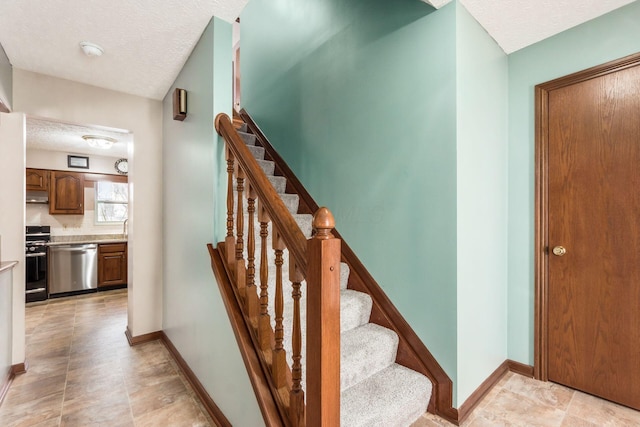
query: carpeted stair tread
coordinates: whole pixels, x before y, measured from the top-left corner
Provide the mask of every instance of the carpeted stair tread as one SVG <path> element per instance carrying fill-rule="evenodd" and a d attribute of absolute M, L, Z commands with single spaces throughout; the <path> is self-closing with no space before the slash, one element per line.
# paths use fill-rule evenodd
<path fill-rule="evenodd" d="M 238 132 L 239 135 L 242 139 L 245 144 L 249 146 L 255 145 L 256 141 L 256 136 L 252 134 L 244 132 Z"/>
<path fill-rule="evenodd" d="M 247 133 L 247 125 L 246 123 L 242 123 L 237 129 L 238 132 L 242 132 Z"/>
<path fill-rule="evenodd" d="M 368 323 L 370 317 L 372 306 L 372 299 L 368 294 L 348 289 L 346 289 L 341 291 L 340 317 L 341 333 L 345 332 L 362 325 Z"/>
<path fill-rule="evenodd" d="M 267 176 L 268 179 L 273 186 L 277 193 L 285 193 L 286 187 L 286 178 L 282 176 L 276 176 L 270 175 L 272 176 Z"/>
<path fill-rule="evenodd" d="M 367 294 L 357 291 L 347 289 L 340 292 L 340 314 L 341 334 L 368 323 L 372 306 L 372 302 L 371 297 Z M 301 310 L 301 321 L 303 326 L 303 330 L 306 330 L 306 289 L 302 290 L 303 297 L 300 302 Z M 293 319 L 293 301 L 288 297 L 284 305 L 283 315 L 285 319 Z M 287 337 L 291 337 L 290 326 L 285 321 L 285 332 Z M 275 317 L 274 312 L 271 312 L 272 318 L 272 322 L 275 326 Z M 287 292 L 290 293 L 291 286 L 287 286 Z M 270 295 L 275 295 L 275 291 L 270 290 Z M 270 304 L 270 311 L 272 310 Z"/>
<path fill-rule="evenodd" d="M 279 195 L 281 199 L 291 214 L 296 214 L 298 209 L 299 203 L 299 197 L 297 194 L 279 193 Z"/>
<path fill-rule="evenodd" d="M 425 413 L 431 394 L 432 384 L 425 376 L 408 368 L 394 363 L 371 377 L 347 389 L 341 393 L 341 427 L 400 427 L 409 426 Z"/>
<path fill-rule="evenodd" d="M 341 387 L 343 391 L 389 366 L 395 362 L 399 340 L 397 334 L 391 330 L 373 323 L 368 323 L 351 330 L 341 333 Z"/>
<path fill-rule="evenodd" d="M 294 219 L 307 239 L 311 238 L 312 230 L 312 226 L 313 216 L 309 214 L 293 214 Z"/>
<path fill-rule="evenodd" d="M 259 160 L 263 160 L 264 158 L 265 150 L 263 147 L 259 146 L 251 145 L 247 146 L 255 159 Z"/>
<path fill-rule="evenodd" d="M 372 374 L 394 362 L 398 339 L 394 332 L 380 326 L 367 323 L 371 312 L 372 302 L 369 295 L 354 290 L 341 290 L 340 295 L 340 313 L 341 347 L 346 333 L 348 342 L 346 349 L 352 348 L 351 342 L 362 342 L 364 336 L 376 339 L 365 347 L 365 351 L 360 351 L 359 356 L 374 355 L 372 360 L 355 361 L 352 357 L 345 356 L 344 346 L 341 350 L 341 378 L 348 378 L 348 383 L 340 389 L 344 389 L 363 379 L 362 375 L 367 373 Z M 303 372 L 305 372 L 306 360 L 306 337 L 307 317 L 306 282 L 302 282 L 302 297 L 300 301 L 300 317 L 302 332 L 302 358 Z M 284 333 L 283 343 L 286 350 L 292 348 L 292 334 L 293 300 L 286 300 L 283 311 L 283 321 Z M 268 304 L 272 327 L 275 328 L 275 314 L 273 304 Z M 356 368 L 359 372 L 348 375 L 344 372 L 343 366 Z M 287 359 L 290 366 L 293 364 L 291 351 L 287 350 Z M 307 382 L 303 377 L 303 390 Z M 270 288 L 270 293 L 273 294 L 274 290 Z M 366 364 L 370 366 L 362 366 L 361 363 Z M 344 356 L 348 361 L 344 362 Z"/>
<path fill-rule="evenodd" d="M 269 176 L 274 174 L 275 168 L 275 164 L 273 161 L 261 160 L 256 160 L 265 173 L 265 174 Z"/>
<path fill-rule="evenodd" d="M 347 263 L 341 262 L 340 271 L 340 288 L 343 289 L 347 289 L 349 275 L 350 273 L 350 269 Z"/>

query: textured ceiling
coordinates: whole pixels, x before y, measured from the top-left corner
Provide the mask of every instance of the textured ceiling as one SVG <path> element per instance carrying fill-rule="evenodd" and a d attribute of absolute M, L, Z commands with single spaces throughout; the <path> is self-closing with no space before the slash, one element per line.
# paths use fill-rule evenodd
<path fill-rule="evenodd" d="M 245 5 L 247 0 L 115 0 L 0 0 L 0 41 L 12 65 L 17 68 L 115 90 L 154 99 L 162 99 L 175 79 L 212 16 L 233 22 Z M 89 41 L 104 47 L 104 55 L 100 57 L 86 57 L 78 44 L 82 41 Z"/>
<path fill-rule="evenodd" d="M 231 23 L 241 12 L 248 0 L 86 0 L 0 0 L 0 41 L 14 67 L 154 99 L 162 99 L 182 67 L 210 19 L 214 15 Z M 632 0 L 460 0 L 464 5 L 506 52 L 510 53 L 631 2 Z M 90 41 L 101 45 L 106 52 L 100 57 L 86 57 L 78 46 L 81 41 Z M 452 0 L 423 0 L 438 9 Z"/>
<path fill-rule="evenodd" d="M 126 158 L 128 143 L 133 141 L 132 135 L 128 132 L 104 127 L 85 126 L 58 122 L 43 119 L 28 117 L 27 122 L 26 145 L 28 149 L 62 151 L 71 154 L 90 154 L 104 156 Z M 111 137 L 118 141 L 108 150 L 89 147 L 87 143 L 82 139 L 82 135 L 95 135 Z"/>
<path fill-rule="evenodd" d="M 92 0 L 0 0 L 0 42 L 14 67 L 79 82 L 154 99 L 162 99 L 175 79 L 212 16 L 233 22 L 249 0 Z M 629 0 L 459 0 L 508 54 L 634 1 Z M 131 134 L 29 118 L 27 122 L 27 147 L 77 153 L 127 157 L 126 140 L 131 140 Z M 81 135 L 101 133 L 119 140 L 109 152 L 88 147 Z M 81 41 L 91 41 L 102 46 L 106 52 L 100 57 L 86 57 L 78 46 Z M 422 0 L 439 9 L 452 0 Z"/>
<path fill-rule="evenodd" d="M 465 7 L 496 41 L 502 48 L 508 54 L 566 30 L 625 5 L 636 0 L 539 0 L 535 1 L 525 0 L 460 0 Z"/>

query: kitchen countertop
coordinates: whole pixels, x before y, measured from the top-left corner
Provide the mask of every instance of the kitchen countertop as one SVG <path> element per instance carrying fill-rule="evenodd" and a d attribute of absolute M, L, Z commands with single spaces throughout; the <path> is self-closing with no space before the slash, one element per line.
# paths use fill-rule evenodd
<path fill-rule="evenodd" d="M 3 261 L 5 262 L 0 262 L 0 273 L 6 271 L 4 270 L 9 270 L 19 263 L 16 261 Z"/>
<path fill-rule="evenodd" d="M 52 246 L 74 244 L 86 244 L 95 243 L 99 244 L 106 243 L 126 243 L 128 239 L 121 234 L 106 234 L 104 235 L 80 235 L 58 236 L 52 236 L 48 246 Z"/>

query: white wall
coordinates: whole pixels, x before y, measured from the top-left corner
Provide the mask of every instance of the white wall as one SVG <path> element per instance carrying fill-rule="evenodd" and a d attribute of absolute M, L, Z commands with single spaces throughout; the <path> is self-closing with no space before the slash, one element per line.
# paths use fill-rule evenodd
<path fill-rule="evenodd" d="M 162 180 L 162 105 L 160 101 L 135 96 L 18 69 L 13 70 L 13 111 L 20 111 L 32 115 L 67 122 L 112 127 L 129 130 L 133 133 L 133 144 L 129 144 L 129 194 L 130 198 L 129 217 L 129 310 L 128 327 L 134 336 L 160 330 L 162 325 L 162 195 L 160 187 Z"/>
<path fill-rule="evenodd" d="M 1 45 L 0 46 L 0 101 L 11 110 L 12 102 L 12 68 L 8 58 Z"/>
<path fill-rule="evenodd" d="M 116 174 L 115 163 L 120 157 L 104 156 L 81 154 L 80 155 L 89 157 L 89 169 L 68 168 L 67 157 L 69 153 L 56 151 L 32 149 L 26 149 L 26 168 L 32 168 L 58 170 L 65 170 L 79 172 L 85 172 L 107 174 Z"/>
<path fill-rule="evenodd" d="M 225 165 L 221 143 L 212 125 L 216 112 L 231 113 L 231 24 L 213 18 L 164 100 L 163 150 L 164 166 L 164 260 L 164 308 L 163 329 L 200 380 L 207 391 L 233 425 L 244 426 L 258 426 L 264 424 L 254 395 L 212 271 L 206 245 L 217 241 L 220 235 L 224 236 L 225 218 L 217 215 L 226 211 L 225 203 L 219 201 L 217 187 L 226 188 Z M 181 122 L 172 119 L 172 90 L 177 87 L 187 89 L 188 109 L 187 118 Z"/>
<path fill-rule="evenodd" d="M 457 218 L 457 302 L 458 335 L 457 339 L 458 369 L 457 404 L 461 405 L 472 393 L 507 357 L 507 194 L 508 68 L 507 56 L 459 2 L 456 6 L 457 68 Z"/>
<path fill-rule="evenodd" d="M 4 381 L 13 364 L 12 361 L 12 350 L 13 346 L 12 339 L 12 330 L 13 320 L 12 316 L 13 298 L 13 269 L 10 269 L 0 272 L 0 381 Z"/>
<path fill-rule="evenodd" d="M 18 113 L 6 114 L 0 113 L 0 184 L 0 234 L 2 247 L 0 252 L 4 261 L 20 261 L 14 269 L 13 278 L 13 311 L 12 346 L 12 364 L 24 363 L 25 357 L 25 273 L 24 254 L 25 238 L 24 234 L 25 218 L 24 202 L 25 186 L 25 115 Z"/>

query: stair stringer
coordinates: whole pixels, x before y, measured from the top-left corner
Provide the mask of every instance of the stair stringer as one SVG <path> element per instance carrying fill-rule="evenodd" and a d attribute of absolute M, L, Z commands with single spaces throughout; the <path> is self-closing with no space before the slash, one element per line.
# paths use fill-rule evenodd
<path fill-rule="evenodd" d="M 398 335 L 399 341 L 396 362 L 422 374 L 429 378 L 433 384 L 433 389 L 427 410 L 458 425 L 458 410 L 453 407 L 453 391 L 452 382 L 447 374 L 378 284 L 336 229 L 332 233 L 342 241 L 342 261 L 348 265 L 351 272 L 349 276 L 348 288 L 366 293 L 372 298 L 373 304 L 370 318 L 370 322 L 392 330 Z M 246 111 L 242 108 L 240 115 L 251 133 L 256 136 L 257 143 L 265 149 L 265 159 L 275 162 L 275 174 L 286 178 L 286 192 L 298 194 L 299 198 L 299 204 L 298 213 L 313 213 L 320 209 L 318 205 L 281 157 L 276 151 L 259 128 Z"/>

